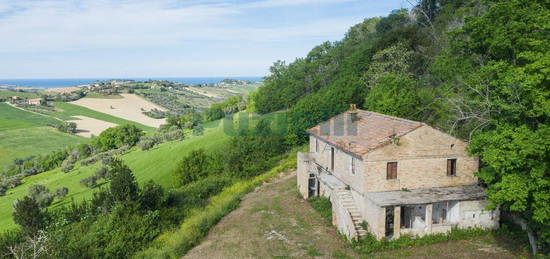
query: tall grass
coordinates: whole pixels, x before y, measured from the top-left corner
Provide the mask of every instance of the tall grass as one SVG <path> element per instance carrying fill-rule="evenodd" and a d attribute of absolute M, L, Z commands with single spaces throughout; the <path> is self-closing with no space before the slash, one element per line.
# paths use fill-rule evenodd
<path fill-rule="evenodd" d="M 191 211 L 190 215 L 183 222 L 178 229 L 163 234 L 158 237 L 149 248 L 136 254 L 134 258 L 178 258 L 195 246 L 199 244 L 213 226 L 223 217 L 236 208 L 237 208 L 242 197 L 263 183 L 272 179 L 281 173 L 296 167 L 296 156 L 297 148 L 291 152 L 273 168 L 267 172 L 251 179 L 238 182 L 226 188 L 219 194 L 211 198 L 209 204 L 204 208 Z"/>

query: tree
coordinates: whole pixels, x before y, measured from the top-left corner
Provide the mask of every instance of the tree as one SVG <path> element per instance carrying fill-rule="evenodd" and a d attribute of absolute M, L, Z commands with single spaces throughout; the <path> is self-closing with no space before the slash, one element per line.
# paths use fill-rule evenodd
<path fill-rule="evenodd" d="M 44 215 L 41 210 L 39 204 L 33 199 L 25 195 L 21 200 L 17 200 L 13 205 L 14 209 L 13 216 L 15 222 L 22 227 L 22 231 L 26 234 L 31 236 L 35 234 L 44 227 L 45 222 Z"/>
<path fill-rule="evenodd" d="M 182 186 L 207 176 L 209 174 L 210 164 L 211 157 L 205 153 L 204 149 L 197 149 L 199 150 L 194 150 L 180 161 L 178 166 L 174 172 L 173 175 L 176 186 Z"/>
<path fill-rule="evenodd" d="M 154 210 L 159 209 L 162 203 L 162 199 L 164 195 L 164 191 L 162 187 L 162 186 L 159 185 L 154 183 L 153 181 L 148 181 L 143 187 L 142 191 L 140 195 L 140 203 L 142 207 L 143 208 L 147 210 Z"/>
<path fill-rule="evenodd" d="M 131 171 L 121 160 L 115 159 L 110 165 L 111 180 L 110 187 L 110 192 L 114 200 L 122 203 L 126 203 L 130 202 L 137 201 L 139 190 L 137 183 L 134 176 Z"/>
<path fill-rule="evenodd" d="M 119 148 L 125 145 L 133 146 L 139 141 L 141 137 L 144 133 L 138 128 L 134 125 L 127 124 L 110 128 L 104 131 L 97 137 L 93 139 L 93 144 L 97 147 L 102 150 L 107 150 L 112 149 Z"/>

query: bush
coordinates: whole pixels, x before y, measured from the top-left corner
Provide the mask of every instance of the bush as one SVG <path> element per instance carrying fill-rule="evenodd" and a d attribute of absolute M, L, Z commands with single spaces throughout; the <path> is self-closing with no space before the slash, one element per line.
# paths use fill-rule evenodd
<path fill-rule="evenodd" d="M 64 162 L 61 169 L 63 171 L 61 172 L 67 173 L 71 171 L 74 167 L 74 164 L 70 163 L 66 163 Z"/>
<path fill-rule="evenodd" d="M 185 136 L 182 130 L 176 129 L 177 130 L 172 130 L 162 135 L 164 141 L 172 141 L 184 139 Z"/>
<path fill-rule="evenodd" d="M 57 189 L 56 188 L 55 195 L 58 198 L 63 198 L 67 196 L 69 192 L 69 189 L 66 187 L 61 187 Z"/>
<path fill-rule="evenodd" d="M 26 196 L 20 200 L 16 201 L 13 206 L 14 207 L 13 218 L 16 223 L 21 226 L 23 233 L 28 235 L 32 235 L 38 232 L 38 230 L 43 229 L 45 222 L 44 215 L 40 209 L 39 204 L 33 199 L 27 196 Z"/>
<path fill-rule="evenodd" d="M 97 179 L 102 179 L 106 180 L 110 178 L 110 174 L 107 168 L 105 167 L 100 167 L 95 173 L 95 177 L 96 175 Z"/>
<path fill-rule="evenodd" d="M 143 187 L 142 191 L 140 195 L 140 203 L 142 208 L 146 210 L 155 210 L 160 208 L 163 201 L 164 192 L 163 188 L 159 185 L 154 183 L 153 181 L 148 181 Z"/>
<path fill-rule="evenodd" d="M 155 135 L 156 136 L 146 137 L 145 136 L 141 138 L 138 144 L 141 148 L 141 150 L 148 150 L 160 143 L 161 143 L 161 139 L 160 137 Z"/>
<path fill-rule="evenodd" d="M 80 184 L 88 188 L 95 188 L 97 185 L 97 181 L 98 179 L 96 175 L 93 175 L 82 179 L 80 182 Z"/>
<path fill-rule="evenodd" d="M 211 157 L 207 155 L 203 149 L 195 150 L 181 160 L 173 175 L 176 186 L 180 186 L 185 185 L 194 181 L 204 178 L 209 175 L 210 171 L 210 163 Z"/>
<path fill-rule="evenodd" d="M 40 208 L 45 208 L 49 206 L 53 201 L 55 196 L 51 193 L 50 193 L 49 189 L 42 185 L 31 185 L 28 191 L 28 196 L 31 198 L 37 203 Z"/>

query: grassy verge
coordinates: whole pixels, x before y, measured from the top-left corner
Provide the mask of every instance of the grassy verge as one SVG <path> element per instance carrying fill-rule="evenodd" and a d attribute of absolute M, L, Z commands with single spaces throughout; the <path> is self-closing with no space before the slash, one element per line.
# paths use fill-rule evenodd
<path fill-rule="evenodd" d="M 242 197 L 256 187 L 278 175 L 282 172 L 295 168 L 296 164 L 296 150 L 291 152 L 273 168 L 267 172 L 251 179 L 238 182 L 229 187 L 224 189 L 221 193 L 211 198 L 209 203 L 205 208 L 193 210 L 188 218 L 185 219 L 178 229 L 162 234 L 156 239 L 151 247 L 136 254 L 135 258 L 178 258 L 182 255 L 201 242 L 211 228 L 223 217 L 236 208 L 237 208 Z"/>
<path fill-rule="evenodd" d="M 332 224 L 332 206 L 329 199 L 325 197 L 313 197 L 308 200 L 310 204 L 321 216 L 327 220 L 328 224 Z"/>

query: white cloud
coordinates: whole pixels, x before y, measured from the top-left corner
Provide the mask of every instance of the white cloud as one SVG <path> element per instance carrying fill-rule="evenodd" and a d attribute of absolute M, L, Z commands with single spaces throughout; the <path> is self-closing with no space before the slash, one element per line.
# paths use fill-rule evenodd
<path fill-rule="evenodd" d="M 267 0 L 243 4 L 224 4 L 217 1 L 209 4 L 202 3 L 182 6 L 171 0 L 151 1 L 122 1 L 108 1 L 102 0 L 77 2 L 71 1 L 26 1 L 8 5 L 4 9 L 17 11 L 0 18 L 0 35 L 4 35 L 0 41 L 0 52 L 32 52 L 78 50 L 105 48 L 122 48 L 146 46 L 165 46 L 182 45 L 188 41 L 211 40 L 248 40 L 257 41 L 290 40 L 300 38 L 325 38 L 339 32 L 351 24 L 361 20 L 357 17 L 347 17 L 317 20 L 297 25 L 270 27 L 257 24 L 245 25 L 238 22 L 239 15 L 246 15 L 244 8 L 261 8 L 272 6 L 320 3 L 319 1 L 305 0 L 283 0 L 279 1 Z M 334 0 L 322 0 L 322 2 L 334 2 Z"/>

